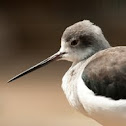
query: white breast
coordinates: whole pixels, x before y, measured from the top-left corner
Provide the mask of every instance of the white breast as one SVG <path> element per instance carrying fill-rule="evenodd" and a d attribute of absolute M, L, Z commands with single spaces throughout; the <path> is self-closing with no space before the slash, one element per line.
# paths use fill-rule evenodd
<path fill-rule="evenodd" d="M 78 78 L 82 73 L 81 71 L 84 69 L 81 67 L 83 63 L 84 62 L 80 62 L 75 66 L 71 66 L 68 71 L 67 71 L 62 79 L 62 88 L 65 94 L 70 105 L 75 108 L 79 110 L 80 111 L 84 111 L 84 110 L 81 103 L 80 103 L 77 92 L 77 88 Z"/>
<path fill-rule="evenodd" d="M 101 96 L 97 96 L 89 89 L 87 87 L 84 83 L 81 77 L 83 70 L 84 72 L 84 67 L 85 67 L 87 63 L 86 64 L 83 60 L 82 62 L 80 62 L 74 66 L 70 67 L 71 68 L 67 71 L 62 80 L 62 87 L 65 94 L 71 106 L 72 106 L 80 111 L 84 114 L 88 113 L 88 117 L 89 116 L 105 126 L 117 126 L 121 125 L 122 126 L 126 126 L 126 100 L 114 100 Z"/>

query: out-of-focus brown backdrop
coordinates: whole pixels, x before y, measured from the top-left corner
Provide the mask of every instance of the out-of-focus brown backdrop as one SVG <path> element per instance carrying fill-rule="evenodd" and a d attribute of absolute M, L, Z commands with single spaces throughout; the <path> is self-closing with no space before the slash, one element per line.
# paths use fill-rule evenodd
<path fill-rule="evenodd" d="M 33 65 L 39 62 L 43 59 L 49 56 L 59 50 L 60 44 L 60 39 L 62 34 L 66 27 L 74 23 L 87 18 L 102 28 L 104 34 L 112 46 L 121 45 L 126 45 L 126 0 L 111 0 L 107 1 L 101 0 L 88 1 L 90 0 L 76 1 L 42 1 L 22 1 L 20 0 L 17 2 L 12 1 L 0 2 L 0 126 L 71 126 L 84 126 L 82 125 L 91 126 L 99 126 L 96 122 L 91 120 L 80 114 L 74 110 L 70 107 L 61 88 L 61 79 L 64 74 L 70 66 L 70 63 L 63 61 L 53 63 L 41 69 L 19 79 L 12 83 L 8 84 L 6 83 L 10 78 Z"/>

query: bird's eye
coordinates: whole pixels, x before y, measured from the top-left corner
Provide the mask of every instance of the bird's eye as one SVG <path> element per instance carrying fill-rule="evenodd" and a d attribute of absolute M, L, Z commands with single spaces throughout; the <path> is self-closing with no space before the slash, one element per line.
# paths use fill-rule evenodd
<path fill-rule="evenodd" d="M 77 40 L 73 40 L 71 43 L 72 46 L 74 46 L 78 44 L 78 41 Z"/>

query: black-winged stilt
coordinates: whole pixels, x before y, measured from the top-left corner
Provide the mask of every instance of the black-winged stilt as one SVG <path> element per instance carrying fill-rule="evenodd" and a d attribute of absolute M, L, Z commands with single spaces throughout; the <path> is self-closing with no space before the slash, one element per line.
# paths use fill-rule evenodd
<path fill-rule="evenodd" d="M 61 48 L 57 53 L 36 65 L 9 80 L 8 83 L 26 74 L 43 66 L 52 61 L 57 60 L 67 60 L 72 62 L 72 66 L 69 69 L 64 76 L 62 80 L 62 87 L 65 94 L 71 106 L 72 106 L 84 114 L 97 121 L 101 124 L 105 126 L 126 126 L 126 47 L 124 46 L 115 47 L 111 47 L 108 42 L 105 38 L 100 28 L 87 20 L 76 23 L 65 30 L 61 39 Z"/>

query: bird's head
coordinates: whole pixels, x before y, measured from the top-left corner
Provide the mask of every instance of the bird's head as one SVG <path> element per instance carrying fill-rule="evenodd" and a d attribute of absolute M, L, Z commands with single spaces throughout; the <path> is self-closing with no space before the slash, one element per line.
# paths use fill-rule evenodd
<path fill-rule="evenodd" d="M 104 37 L 100 28 L 92 23 L 88 20 L 84 20 L 74 24 L 74 25 L 67 27 L 62 36 L 61 41 L 61 47 L 60 52 L 64 52 L 64 56 L 63 54 L 62 59 L 67 60 L 73 62 L 78 62 L 82 60 L 85 60 L 97 52 L 106 48 L 110 47 L 109 43 L 107 41 Z"/>
<path fill-rule="evenodd" d="M 19 74 L 8 81 L 9 82 L 10 82 L 20 77 L 37 69 L 43 66 L 52 61 L 57 60 L 66 60 L 70 61 L 74 63 L 81 62 L 79 61 L 85 60 L 94 54 L 99 51 L 110 47 L 109 43 L 107 41 L 104 37 L 100 28 L 92 23 L 88 20 L 84 20 L 74 24 L 74 25 L 68 27 L 64 32 L 61 39 L 61 47 L 59 51 L 53 55 L 39 63 L 25 71 Z"/>

